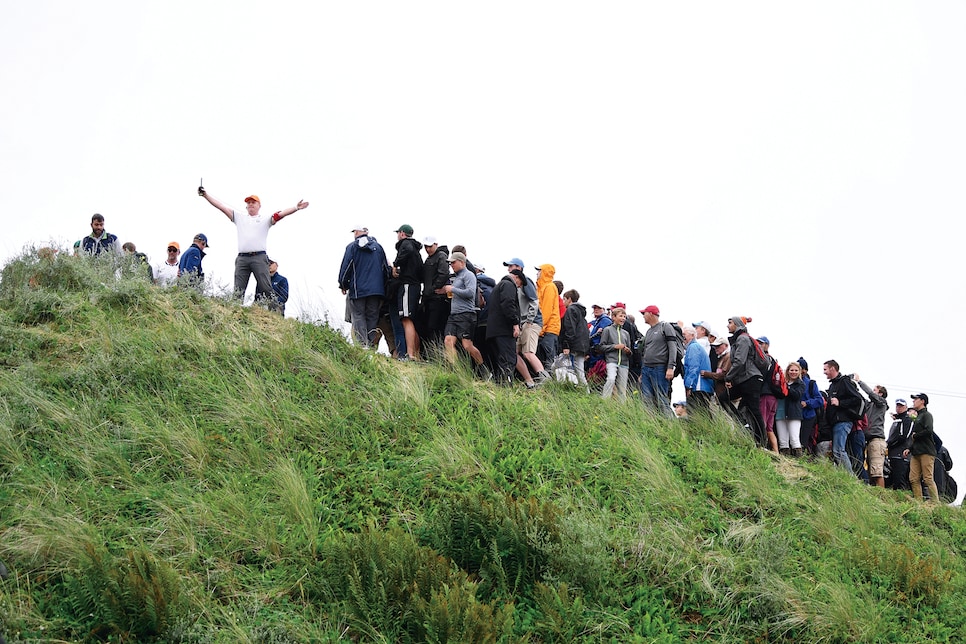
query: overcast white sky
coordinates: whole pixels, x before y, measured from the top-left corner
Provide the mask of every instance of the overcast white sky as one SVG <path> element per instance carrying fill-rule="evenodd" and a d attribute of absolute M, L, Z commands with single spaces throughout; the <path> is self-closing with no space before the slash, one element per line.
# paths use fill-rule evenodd
<path fill-rule="evenodd" d="M 822 386 L 821 363 L 829 358 L 890 390 L 890 399 L 925 390 L 940 434 L 957 460 L 966 464 L 964 350 L 957 334 L 965 317 L 966 279 L 960 262 L 966 139 L 966 6 L 961 2 L 662 3 L 490 2 L 483 3 L 77 2 L 41 1 L 0 3 L 5 34 L 0 44 L 0 168 L 8 226 L 0 252 L 7 259 L 31 244 L 69 245 L 89 232 L 90 214 L 103 213 L 109 230 L 159 262 L 170 239 L 186 248 L 197 231 L 207 233 L 211 244 L 204 271 L 222 284 L 231 284 L 236 242 L 234 226 L 195 193 L 200 176 L 211 194 L 242 210 L 244 196 L 256 192 L 270 213 L 308 199 L 311 207 L 281 222 L 269 235 L 269 251 L 293 286 L 289 316 L 340 317 L 344 305 L 335 280 L 351 226 L 365 224 L 393 257 L 394 229 L 405 222 L 448 245 L 465 244 L 471 258 L 499 278 L 504 260 L 519 255 L 528 267 L 552 262 L 565 286 L 581 291 L 583 303 L 625 301 L 634 309 L 657 303 L 667 319 L 710 320 L 723 331 L 728 315 L 752 315 L 751 332 L 772 338 L 772 353 L 785 362 L 804 354 Z"/>

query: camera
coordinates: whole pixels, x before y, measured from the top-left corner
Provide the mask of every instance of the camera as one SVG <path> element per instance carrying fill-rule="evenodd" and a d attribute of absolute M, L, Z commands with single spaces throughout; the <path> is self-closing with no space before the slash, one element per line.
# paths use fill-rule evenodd
<path fill-rule="evenodd" d="M 203 186 L 199 186 L 198 189 L 198 195 L 201 196 L 205 196 L 206 192 Z"/>

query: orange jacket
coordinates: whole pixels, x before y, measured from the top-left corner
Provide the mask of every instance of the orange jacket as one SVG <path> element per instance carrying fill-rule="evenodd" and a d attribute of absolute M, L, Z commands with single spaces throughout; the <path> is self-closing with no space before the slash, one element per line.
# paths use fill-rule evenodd
<path fill-rule="evenodd" d="M 538 299 L 543 321 L 541 335 L 548 333 L 559 335 L 561 327 L 559 292 L 553 282 L 555 271 L 554 265 L 548 264 L 542 264 L 539 276 L 536 282 Z"/>

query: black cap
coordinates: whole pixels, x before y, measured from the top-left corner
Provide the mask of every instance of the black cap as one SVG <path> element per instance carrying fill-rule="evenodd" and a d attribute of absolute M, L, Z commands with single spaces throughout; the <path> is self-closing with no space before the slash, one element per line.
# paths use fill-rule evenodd
<path fill-rule="evenodd" d="M 914 394 L 910 396 L 910 398 L 915 399 L 920 399 L 922 400 L 924 404 L 928 405 L 929 403 L 929 399 L 927 394 L 923 393 L 917 393 L 919 394 Z"/>

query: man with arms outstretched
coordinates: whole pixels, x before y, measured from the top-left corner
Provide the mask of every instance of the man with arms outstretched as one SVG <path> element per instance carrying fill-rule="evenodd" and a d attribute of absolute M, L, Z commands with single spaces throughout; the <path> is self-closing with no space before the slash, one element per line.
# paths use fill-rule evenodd
<path fill-rule="evenodd" d="M 235 261 L 234 284 L 235 296 L 244 300 L 244 295 L 253 274 L 256 280 L 256 299 L 267 301 L 269 309 L 277 310 L 277 301 L 271 296 L 273 292 L 267 254 L 267 235 L 270 228 L 283 218 L 308 207 L 309 203 L 300 200 L 296 206 L 278 211 L 270 216 L 260 214 L 261 203 L 258 195 L 251 195 L 245 199 L 247 214 L 238 213 L 207 193 L 203 187 L 199 187 L 197 192 L 213 206 L 225 214 L 236 226 L 238 238 L 238 254 Z"/>

